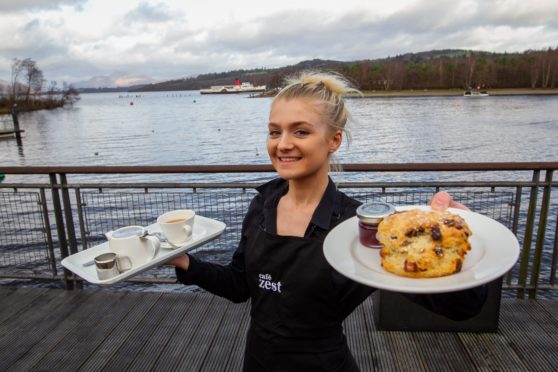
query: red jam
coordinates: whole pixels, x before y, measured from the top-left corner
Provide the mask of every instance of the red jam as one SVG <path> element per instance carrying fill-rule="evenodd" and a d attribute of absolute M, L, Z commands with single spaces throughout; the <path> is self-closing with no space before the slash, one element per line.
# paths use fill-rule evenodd
<path fill-rule="evenodd" d="M 373 248 L 381 248 L 382 244 L 378 240 L 376 236 L 378 229 L 378 224 L 367 224 L 359 220 L 359 235 L 360 243 L 365 246 Z"/>
<path fill-rule="evenodd" d="M 358 207 L 356 213 L 359 220 L 359 239 L 361 244 L 367 247 L 374 248 L 381 248 L 382 244 L 378 241 L 377 237 L 378 225 L 384 218 L 395 212 L 395 208 L 391 204 L 385 203 L 367 203 Z"/>

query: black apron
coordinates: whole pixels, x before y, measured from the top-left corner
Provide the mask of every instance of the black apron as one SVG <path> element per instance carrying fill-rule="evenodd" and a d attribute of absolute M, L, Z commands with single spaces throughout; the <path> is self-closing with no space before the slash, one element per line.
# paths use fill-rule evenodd
<path fill-rule="evenodd" d="M 251 295 L 251 322 L 247 342 L 244 371 L 359 371 L 348 348 L 342 327 L 331 267 L 326 261 L 322 250 L 323 242 L 317 239 L 276 235 L 266 232 L 259 226 L 252 226 L 246 250 L 246 273 Z"/>

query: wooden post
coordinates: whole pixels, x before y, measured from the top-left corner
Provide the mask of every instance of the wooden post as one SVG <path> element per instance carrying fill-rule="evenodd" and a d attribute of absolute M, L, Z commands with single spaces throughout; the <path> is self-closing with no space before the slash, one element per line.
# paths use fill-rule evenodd
<path fill-rule="evenodd" d="M 20 132 L 20 130 L 18 118 L 17 104 L 14 103 L 11 110 L 12 118 L 13 119 L 14 131 L 16 132 L 16 136 L 20 136 L 19 130 Z"/>
<path fill-rule="evenodd" d="M 15 102 L 12 107 L 11 111 L 16 139 L 17 143 L 21 146 L 22 144 L 21 137 L 21 133 L 19 125 L 18 116 L 17 104 Z"/>

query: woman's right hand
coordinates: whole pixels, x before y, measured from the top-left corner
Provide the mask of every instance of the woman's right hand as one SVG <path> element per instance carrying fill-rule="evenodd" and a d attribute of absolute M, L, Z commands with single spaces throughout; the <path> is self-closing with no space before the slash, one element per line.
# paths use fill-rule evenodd
<path fill-rule="evenodd" d="M 170 259 L 171 260 L 165 262 L 166 265 L 171 265 L 181 269 L 185 271 L 188 270 L 189 264 L 189 256 L 187 255 L 183 255 Z"/>

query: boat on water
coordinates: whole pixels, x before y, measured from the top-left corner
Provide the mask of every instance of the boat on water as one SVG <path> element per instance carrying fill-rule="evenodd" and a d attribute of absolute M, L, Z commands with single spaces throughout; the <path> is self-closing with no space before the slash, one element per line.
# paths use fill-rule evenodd
<path fill-rule="evenodd" d="M 209 88 L 200 89 L 200 94 L 228 94 L 245 93 L 249 93 L 266 92 L 266 85 L 262 85 L 256 86 L 248 82 L 241 82 L 237 78 L 234 85 L 222 85 L 212 86 Z"/>
<path fill-rule="evenodd" d="M 484 90 L 481 90 L 480 86 L 474 89 L 474 88 L 469 87 L 464 93 L 464 96 L 467 97 L 485 97 L 489 96 L 489 95 L 488 91 Z"/>

